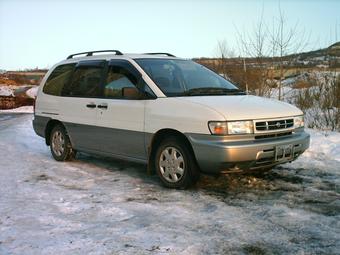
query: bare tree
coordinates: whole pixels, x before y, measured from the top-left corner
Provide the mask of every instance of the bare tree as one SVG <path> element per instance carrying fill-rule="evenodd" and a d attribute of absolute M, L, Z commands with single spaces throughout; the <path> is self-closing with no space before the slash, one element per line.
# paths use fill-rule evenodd
<path fill-rule="evenodd" d="M 216 48 L 216 53 L 217 59 L 215 63 L 214 69 L 223 76 L 237 85 L 241 88 L 246 90 L 248 94 L 248 85 L 247 80 L 249 75 L 248 75 L 246 66 L 245 62 L 245 58 L 236 57 L 235 50 L 229 46 L 226 40 L 218 41 Z"/>
<path fill-rule="evenodd" d="M 229 47 L 227 41 L 225 40 L 221 40 L 223 41 L 218 41 L 218 43 L 216 49 L 217 60 L 216 67 L 217 71 L 221 74 L 226 78 L 229 77 L 228 72 L 229 74 L 228 65 L 229 59 L 235 57 L 235 51 L 231 48 Z"/>
<path fill-rule="evenodd" d="M 273 24 L 272 29 L 269 34 L 271 39 L 270 43 L 271 45 L 273 59 L 275 59 L 274 64 L 278 66 L 279 72 L 279 79 L 277 87 L 278 89 L 278 99 L 281 100 L 282 98 L 282 82 L 285 78 L 285 67 L 289 67 L 296 57 L 296 53 L 302 52 L 308 44 L 309 38 L 306 34 L 304 30 L 300 30 L 297 23 L 292 27 L 287 27 L 287 21 L 279 3 L 279 14 L 278 18 L 273 20 Z"/>
<path fill-rule="evenodd" d="M 242 67 L 245 73 L 246 81 L 246 87 L 248 87 L 248 76 L 252 76 L 252 81 L 249 88 L 257 94 L 261 96 L 268 96 L 270 93 L 270 87 L 267 82 L 268 80 L 268 75 L 269 71 L 267 62 L 265 60 L 269 53 L 269 47 L 270 39 L 267 27 L 264 22 L 263 15 L 263 10 L 261 16 L 257 23 L 254 24 L 253 28 L 249 33 L 244 30 L 241 32 L 236 28 L 238 40 L 239 50 L 242 56 L 243 56 Z"/>

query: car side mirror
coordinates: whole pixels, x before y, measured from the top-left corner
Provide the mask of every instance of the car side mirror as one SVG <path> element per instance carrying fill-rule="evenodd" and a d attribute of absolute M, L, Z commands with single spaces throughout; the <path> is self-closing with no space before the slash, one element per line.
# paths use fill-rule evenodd
<path fill-rule="evenodd" d="M 133 87 L 123 87 L 122 90 L 122 94 L 123 98 L 130 99 L 140 99 L 144 96 L 143 93 L 140 92 L 137 88 Z"/>

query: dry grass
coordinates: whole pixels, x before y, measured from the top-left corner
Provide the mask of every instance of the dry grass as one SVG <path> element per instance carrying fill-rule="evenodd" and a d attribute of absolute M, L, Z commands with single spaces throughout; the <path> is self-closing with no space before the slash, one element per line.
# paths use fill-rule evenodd
<path fill-rule="evenodd" d="M 0 77 L 0 84 L 3 85 L 8 85 L 8 86 L 13 85 L 17 85 L 19 84 L 15 81 L 11 79 L 7 79 L 2 77 Z"/>

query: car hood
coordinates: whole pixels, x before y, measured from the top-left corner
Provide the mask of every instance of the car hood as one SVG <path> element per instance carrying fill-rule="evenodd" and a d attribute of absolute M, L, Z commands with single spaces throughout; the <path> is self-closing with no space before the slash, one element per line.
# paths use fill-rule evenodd
<path fill-rule="evenodd" d="M 273 99 L 266 98 L 248 95 L 242 96 L 238 95 L 232 96 L 202 96 L 182 97 L 179 99 L 206 106 L 218 112 L 224 116 L 226 120 L 251 120 L 255 119 L 276 118 L 294 116 L 303 114 L 301 110 L 294 106 L 284 102 Z"/>

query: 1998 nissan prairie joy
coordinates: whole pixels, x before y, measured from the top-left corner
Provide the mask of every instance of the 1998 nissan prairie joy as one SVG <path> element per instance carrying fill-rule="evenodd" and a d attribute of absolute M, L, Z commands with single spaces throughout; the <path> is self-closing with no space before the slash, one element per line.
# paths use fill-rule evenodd
<path fill-rule="evenodd" d="M 309 147 L 310 136 L 304 131 L 304 121 L 302 111 L 291 105 L 280 101 L 248 95 L 219 75 L 192 61 L 178 58 L 168 53 L 124 54 L 117 50 L 85 52 L 71 55 L 65 60 L 52 67 L 41 82 L 36 99 L 33 126 L 36 133 L 44 138 L 54 158 L 59 161 L 72 159 L 78 151 L 116 157 L 121 159 L 147 163 L 150 169 L 156 171 L 164 185 L 170 188 L 185 188 L 197 182 L 200 172 L 211 173 L 219 173 L 230 170 L 242 170 L 269 169 L 275 165 L 293 161 Z"/>

